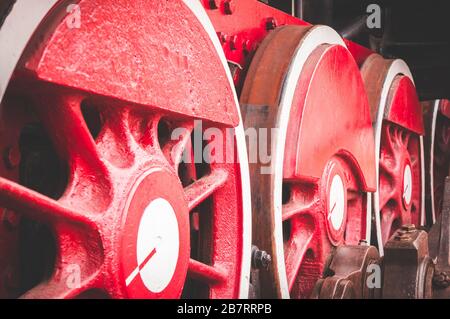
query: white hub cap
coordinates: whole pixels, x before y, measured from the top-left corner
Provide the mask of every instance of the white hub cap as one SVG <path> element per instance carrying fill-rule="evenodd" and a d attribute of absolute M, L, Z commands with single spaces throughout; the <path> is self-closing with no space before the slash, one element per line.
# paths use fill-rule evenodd
<path fill-rule="evenodd" d="M 169 202 L 162 198 L 157 198 L 150 203 L 146 208 L 141 218 L 139 226 L 136 246 L 137 252 L 137 260 L 138 266 L 126 280 L 127 286 L 138 273 L 147 289 L 154 293 L 158 293 L 164 290 L 170 282 L 175 272 L 178 258 L 179 248 L 179 231 L 177 219 L 173 208 Z"/>
<path fill-rule="evenodd" d="M 403 182 L 403 199 L 407 207 L 411 202 L 412 194 L 412 176 L 411 169 L 410 165 L 406 164 L 404 171 Z"/>
<path fill-rule="evenodd" d="M 343 181 L 339 175 L 335 175 L 332 181 L 329 193 L 329 215 L 328 217 L 331 222 L 333 228 L 338 231 L 341 227 L 343 223 L 345 212 L 345 191 Z"/>

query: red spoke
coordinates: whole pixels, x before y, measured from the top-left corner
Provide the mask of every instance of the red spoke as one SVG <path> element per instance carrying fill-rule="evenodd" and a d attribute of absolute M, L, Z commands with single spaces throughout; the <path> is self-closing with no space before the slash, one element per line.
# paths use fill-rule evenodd
<path fill-rule="evenodd" d="M 58 152 L 64 159 L 68 161 L 73 172 L 80 163 L 84 168 L 88 168 L 94 175 L 105 175 L 107 171 L 97 151 L 95 143 L 85 122 L 80 107 L 83 100 L 83 96 L 71 93 L 64 93 L 60 92 L 56 89 L 56 93 L 50 90 L 55 88 L 50 88 L 48 92 L 41 92 L 36 99 L 42 120 L 49 134 L 53 141 Z"/>
<path fill-rule="evenodd" d="M 177 130 L 172 133 L 176 135 L 171 137 L 171 138 L 164 146 L 162 151 L 168 160 L 171 165 L 176 169 L 177 169 L 179 165 L 183 158 L 183 152 L 186 150 L 187 146 L 190 142 L 191 134 L 194 127 L 193 123 L 189 122 L 174 129 Z M 175 137 L 177 139 L 171 139 Z"/>
<path fill-rule="evenodd" d="M 133 118 L 128 110 L 123 108 L 122 109 L 114 108 L 106 108 L 103 110 L 106 115 L 102 117 L 106 120 L 103 125 L 103 133 L 97 138 L 97 144 L 98 152 L 102 154 L 102 157 L 112 164 L 121 167 L 128 167 L 132 165 L 138 157 L 136 153 L 138 151 L 137 144 L 131 132 L 129 121 Z"/>
<path fill-rule="evenodd" d="M 408 132 L 404 132 L 404 134 L 403 143 L 406 148 L 408 148 L 409 142 L 411 138 L 411 134 Z"/>
<path fill-rule="evenodd" d="M 392 227 L 393 225 L 395 220 L 398 216 L 396 209 L 392 208 L 388 209 L 386 209 L 381 211 L 381 229 L 383 244 L 387 242 L 387 241 L 390 237 L 393 230 Z"/>
<path fill-rule="evenodd" d="M 379 206 L 380 210 L 384 208 L 389 201 L 389 200 L 394 199 L 398 200 L 397 199 L 400 195 L 398 194 L 398 190 L 395 188 L 390 189 L 386 189 L 380 186 L 380 191 Z"/>
<path fill-rule="evenodd" d="M 33 219 L 50 221 L 63 219 L 72 222 L 81 223 L 95 227 L 95 224 L 87 217 L 83 214 L 65 207 L 56 201 L 41 194 L 20 185 L 16 183 L 0 177 L 0 206 L 19 212 Z"/>
<path fill-rule="evenodd" d="M 315 204 L 315 202 L 311 202 L 307 204 L 302 203 L 295 201 L 289 201 L 288 203 L 283 205 L 282 210 L 282 220 L 285 221 L 293 218 L 311 210 Z"/>
<path fill-rule="evenodd" d="M 84 292 L 97 286 L 99 276 L 95 274 L 89 278 L 81 282 L 80 285 L 72 286 L 70 284 L 67 277 L 57 278 L 54 276 L 49 280 L 40 284 L 26 292 L 26 293 L 19 298 L 24 299 L 70 299 L 75 298 Z"/>
<path fill-rule="evenodd" d="M 314 226 L 312 227 L 307 227 L 301 232 L 297 232 L 295 236 L 286 244 L 285 249 L 285 259 L 287 278 L 289 289 L 291 290 L 303 261 L 305 255 L 313 238 Z"/>
<path fill-rule="evenodd" d="M 188 275 L 192 278 L 198 280 L 210 285 L 214 285 L 226 282 L 227 280 L 227 274 L 223 272 L 212 266 L 207 265 L 201 262 L 192 259 L 191 258 L 189 262 Z"/>
<path fill-rule="evenodd" d="M 393 141 L 393 134 L 392 136 L 393 130 L 392 132 L 391 126 L 387 125 L 383 126 L 383 127 L 381 135 L 382 141 L 381 143 L 383 148 L 384 148 L 389 152 L 387 153 L 392 154 L 396 151 L 394 149 L 395 141 Z"/>
<path fill-rule="evenodd" d="M 197 206 L 217 190 L 225 184 L 228 178 L 228 172 L 224 170 L 216 169 L 210 174 L 200 179 L 191 185 L 185 188 L 185 192 L 188 203 L 189 210 L 191 210 Z"/>

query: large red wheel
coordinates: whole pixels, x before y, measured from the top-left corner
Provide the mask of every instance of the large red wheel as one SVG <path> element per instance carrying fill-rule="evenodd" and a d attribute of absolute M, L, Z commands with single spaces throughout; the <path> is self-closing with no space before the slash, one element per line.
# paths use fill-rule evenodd
<path fill-rule="evenodd" d="M 35 250 L 43 251 L 49 258 L 16 269 L 21 280 L 17 290 L 7 296 L 22 294 L 26 298 L 108 297 L 117 298 L 171 298 L 186 297 L 238 298 L 247 296 L 250 266 L 251 227 L 248 171 L 244 136 L 234 86 L 216 35 L 200 3 L 193 1 L 129 1 L 81 0 L 75 7 L 82 20 L 74 28 L 72 12 L 58 2 L 50 11 L 49 1 L 43 1 L 37 10 L 46 16 L 24 52 L 12 78 L 2 102 L 0 129 L 2 133 L 0 146 L 7 156 L 1 169 L 0 188 L 0 205 L 23 219 L 17 233 L 21 242 L 19 263 L 32 262 Z M 196 134 L 203 134 L 210 140 L 222 132 L 232 142 L 221 144 L 209 153 L 200 151 L 200 158 L 194 156 L 198 148 Z M 5 26 L 15 23 L 29 7 L 17 5 L 6 19 Z M 1 41 L 8 37 L 7 29 L 2 29 Z M 35 230 L 44 228 L 46 240 Z M 37 273 L 30 274 L 27 269 L 37 269 Z M 213 126 L 215 134 L 205 132 Z"/>
<path fill-rule="evenodd" d="M 375 214 L 377 238 L 382 254 L 382 246 L 401 225 L 408 224 L 422 225 L 424 221 L 423 180 L 423 145 L 422 141 L 424 132 L 421 109 L 410 71 L 406 64 L 400 60 L 386 60 L 375 54 L 367 58 L 361 69 L 370 103 L 376 141 L 378 188 L 374 195 L 373 206 Z"/>
<path fill-rule="evenodd" d="M 268 145 L 261 145 L 266 139 L 259 137 L 259 149 L 268 149 L 271 160 L 259 157 L 255 164 L 252 160 L 253 144 L 249 144 L 254 228 L 254 242 L 258 247 L 267 251 L 273 256 L 273 265 L 269 270 L 261 272 L 261 292 L 263 297 L 281 297 L 308 298 L 316 282 L 322 276 L 325 266 L 335 247 L 346 244 L 356 244 L 366 237 L 370 223 L 367 217 L 367 196 L 365 192 L 375 186 L 374 161 L 372 157 L 373 138 L 369 110 L 362 80 L 355 62 L 337 33 L 325 26 L 306 27 L 294 26 L 285 26 L 276 29 L 269 34 L 258 49 L 249 69 L 241 96 L 241 106 L 246 129 L 256 128 L 261 136 L 266 128 L 270 137 Z"/>
<path fill-rule="evenodd" d="M 429 226 L 435 223 L 440 214 L 442 209 L 445 178 L 450 174 L 449 170 L 450 164 L 450 102 L 447 100 L 439 100 L 423 104 L 424 114 L 424 120 L 427 128 L 426 143 L 427 164 L 426 169 L 427 190 L 426 195 L 427 201 L 426 206 L 428 215 L 427 217 Z"/>

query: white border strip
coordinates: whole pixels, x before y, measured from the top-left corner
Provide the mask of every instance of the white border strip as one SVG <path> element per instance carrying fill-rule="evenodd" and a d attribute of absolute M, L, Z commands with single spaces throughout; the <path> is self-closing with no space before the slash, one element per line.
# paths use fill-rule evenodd
<path fill-rule="evenodd" d="M 436 123 L 438 112 L 439 112 L 440 100 L 436 100 L 434 103 L 433 108 L 432 120 L 431 131 L 431 143 L 430 150 L 429 167 L 430 185 L 432 216 L 432 224 L 435 224 L 436 220 L 435 200 L 434 195 L 434 149 L 436 129 Z"/>
<path fill-rule="evenodd" d="M 379 202 L 379 162 L 381 138 L 381 134 L 383 119 L 389 93 L 392 83 L 397 75 L 403 74 L 403 75 L 408 77 L 415 84 L 410 70 L 406 63 L 400 59 L 396 59 L 391 64 L 384 80 L 377 112 L 377 118 L 375 126 L 375 149 L 376 171 L 377 188 L 373 195 L 373 205 L 375 216 L 375 220 L 377 232 L 377 239 L 380 256 L 384 256 L 384 251 L 381 232 L 381 222 Z M 424 212 L 421 206 L 422 211 L 420 216 L 422 216 Z M 421 184 L 425 185 L 423 179 Z M 422 194 L 424 194 L 423 187 L 422 188 Z M 422 173 L 422 180 L 424 175 Z"/>
<path fill-rule="evenodd" d="M 326 26 L 316 26 L 311 28 L 301 40 L 290 65 L 286 76 L 281 95 L 280 107 L 277 120 L 278 128 L 275 138 L 276 143 L 272 143 L 272 154 L 274 154 L 274 158 L 272 162 L 272 170 L 274 173 L 274 205 L 273 209 L 274 213 L 274 234 L 277 265 L 282 298 L 289 298 L 290 296 L 285 265 L 282 224 L 282 190 L 284 154 L 287 130 L 292 105 L 297 85 L 300 79 L 300 76 L 307 59 L 316 48 L 323 44 L 334 44 L 346 47 L 345 43 L 338 33 L 331 28 Z"/>
<path fill-rule="evenodd" d="M 420 147 L 421 163 L 421 205 L 420 226 L 424 226 L 425 224 L 426 219 L 425 212 L 425 187 L 426 189 L 425 180 L 425 165 L 424 144 L 424 137 L 421 135 L 419 138 Z"/>
<path fill-rule="evenodd" d="M 58 0 L 17 0 L 8 16 L 6 18 L 0 30 L 0 101 L 2 100 L 11 77 L 22 54 L 28 42 L 39 24 Z"/>
<path fill-rule="evenodd" d="M 239 124 L 235 129 L 237 144 L 237 148 L 239 159 L 241 172 L 243 219 L 243 238 L 241 274 L 239 293 L 239 298 L 248 298 L 250 276 L 251 262 L 252 230 L 252 220 L 251 199 L 250 182 L 246 143 L 242 119 L 239 107 L 239 103 L 232 78 L 225 55 L 218 38 L 215 30 L 208 16 L 199 0 L 183 0 L 186 6 L 193 12 L 208 34 L 214 46 L 226 72 L 234 97 L 235 104 L 239 115 Z"/>

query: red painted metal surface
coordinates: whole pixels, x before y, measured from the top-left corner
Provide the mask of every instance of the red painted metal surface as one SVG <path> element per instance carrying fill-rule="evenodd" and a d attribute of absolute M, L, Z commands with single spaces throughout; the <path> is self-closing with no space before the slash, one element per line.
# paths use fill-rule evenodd
<path fill-rule="evenodd" d="M 114 298 L 162 298 L 193 297 L 235 298 L 240 295 L 243 236 L 242 189 L 240 168 L 235 142 L 215 149 L 231 162 L 213 161 L 209 164 L 197 165 L 181 162 L 185 149 L 193 164 L 191 139 L 195 118 L 204 119 L 204 129 L 212 125 L 224 133 L 226 127 L 238 124 L 238 115 L 234 95 L 221 61 L 202 25 L 181 1 L 135 1 L 120 5 L 112 1 L 80 1 L 79 6 L 84 14 L 80 29 L 70 29 L 63 18 L 52 31 L 46 30 L 46 39 L 37 51 L 28 50 L 2 104 L 3 118 L 1 129 L 13 147 L 17 147 L 23 126 L 40 121 L 55 148 L 57 156 L 67 168 L 68 180 L 62 186 L 62 195 L 50 197 L 17 183 L 22 166 L 0 177 L 0 205 L 30 219 L 48 224 L 55 239 L 55 263 L 50 265 L 50 277 L 24 293 L 23 298 L 66 298 L 82 296 L 93 290 Z M 139 229 L 149 218 L 155 226 L 150 238 Z M 79 285 L 70 284 L 73 268 L 81 275 Z M 97 127 L 92 127 L 87 114 L 98 114 Z M 171 140 L 173 129 L 184 129 L 177 139 Z M 9 162 L 18 162 L 12 152 Z"/>
<path fill-rule="evenodd" d="M 284 245 L 287 275 L 291 298 L 309 298 L 316 282 L 322 275 L 329 257 L 336 246 L 358 244 L 359 240 L 366 238 L 366 199 L 359 192 L 360 186 L 353 172 L 354 167 L 343 158 L 336 156 L 330 160 L 319 183 L 309 183 L 291 184 L 290 189 L 291 195 L 289 200 L 283 207 L 283 215 L 284 225 L 291 230 L 284 238 Z M 334 198 L 332 183 L 337 175 L 343 183 L 343 208 L 338 207 L 340 199 Z M 343 209 L 342 223 L 337 227 L 333 223 L 334 215 L 338 209 Z"/>
<path fill-rule="evenodd" d="M 297 298 L 307 298 L 323 271 L 328 258 L 336 246 L 347 244 L 355 244 L 366 236 L 366 196 L 362 191 L 375 188 L 374 173 L 374 140 L 368 104 L 359 70 L 350 53 L 342 46 L 317 43 L 310 53 L 302 44 L 315 29 L 308 26 L 285 26 L 274 30 L 262 43 L 252 62 L 241 97 L 241 104 L 245 126 L 258 128 L 275 127 L 281 130 L 286 129 L 286 140 L 281 140 L 275 135 L 271 140 L 271 150 L 277 149 L 279 143 L 283 144 L 284 158 L 281 176 L 276 175 L 278 168 L 273 167 L 270 175 L 261 174 L 261 163 L 250 166 L 253 191 L 253 206 L 259 208 L 254 213 L 254 225 L 262 230 L 254 235 L 254 240 L 258 246 L 274 254 L 278 251 L 277 242 L 281 241 L 284 246 L 284 256 L 275 256 L 275 273 L 263 278 L 262 288 L 264 296 L 270 296 L 270 291 L 283 291 L 282 282 L 283 271 L 277 262 L 284 257 L 288 295 Z M 283 113 L 284 100 L 289 84 L 287 78 L 295 59 L 300 59 L 296 52 L 304 52 L 306 60 L 298 80 L 294 85 L 294 93 L 289 114 Z M 276 221 L 278 209 L 275 189 L 282 184 L 283 189 L 282 222 L 283 238 L 277 239 Z M 282 129 L 283 117 L 286 117 L 286 127 Z M 327 37 L 332 37 L 332 30 L 328 30 Z"/>
<path fill-rule="evenodd" d="M 440 112 L 448 118 L 450 119 L 450 101 L 448 100 L 442 100 L 441 103 L 440 108 Z"/>
<path fill-rule="evenodd" d="M 163 2 L 159 1 L 133 1 L 120 5 L 113 1 L 95 1 L 81 0 L 79 4 L 83 19 L 80 28 L 70 28 L 68 23 L 62 21 L 53 32 L 50 40 L 40 54 L 27 61 L 26 68 L 40 79 L 61 85 L 100 94 L 136 104 L 152 105 L 160 109 L 184 115 L 208 119 L 213 118 L 219 123 L 236 126 L 238 119 L 231 93 L 233 91 L 223 73 L 207 81 L 199 81 L 195 74 L 214 74 L 220 62 L 211 42 L 205 40 L 208 36 L 191 11 L 180 1 Z M 166 96 L 159 95 L 161 88 L 168 92 Z"/>
<path fill-rule="evenodd" d="M 409 224 L 420 225 L 421 207 L 421 190 L 423 186 L 421 182 L 421 162 L 419 136 L 396 125 L 391 123 L 384 123 L 382 130 L 380 156 L 379 199 L 379 203 L 381 219 L 381 229 L 383 245 L 399 227 L 405 224 Z M 407 180 L 408 169 L 411 173 L 411 182 Z M 407 189 L 411 186 L 411 190 Z"/>
<path fill-rule="evenodd" d="M 387 108 L 385 112 L 385 118 L 392 122 L 397 124 L 419 135 L 424 135 L 424 129 L 423 120 L 421 114 L 421 107 L 414 84 L 410 78 L 406 76 L 398 76 L 391 85 L 391 91 L 388 102 Z"/>
<path fill-rule="evenodd" d="M 332 67 L 323 62 L 320 68 L 328 68 L 332 73 L 328 74 L 325 72 L 319 73 L 322 78 L 315 81 L 316 88 L 311 90 L 315 95 L 309 97 L 305 104 L 312 100 L 326 98 L 330 101 L 337 99 L 331 103 L 323 103 L 331 108 L 325 112 L 312 108 L 304 108 L 310 111 L 302 115 L 311 119 L 326 116 L 331 117 L 325 120 L 329 125 L 316 125 L 314 121 L 305 121 L 310 127 L 302 127 L 299 138 L 304 141 L 301 148 L 287 146 L 288 153 L 297 149 L 297 155 L 289 154 L 287 158 L 303 157 L 298 162 L 302 164 L 295 168 L 286 167 L 286 174 L 301 175 L 314 179 L 320 178 L 326 162 L 334 153 L 340 151 L 339 146 L 348 151 L 360 167 L 366 191 L 376 189 L 375 173 L 372 169 L 373 161 L 367 153 L 370 148 L 371 142 L 368 113 L 365 113 L 367 102 L 364 95 L 359 95 L 362 88 L 361 83 L 358 79 L 359 75 L 354 72 L 354 62 L 351 55 L 345 53 L 340 65 L 350 64 L 346 76 L 341 75 L 342 70 Z M 235 83 L 239 92 L 255 51 L 265 37 L 275 26 L 290 25 L 310 25 L 303 21 L 256 1 L 234 1 L 235 7 L 232 14 L 226 14 L 218 9 L 211 9 L 209 1 L 205 1 L 207 11 L 222 42 L 224 51 L 228 60 L 241 66 L 235 74 Z M 342 94 L 322 94 L 326 89 L 320 86 L 327 86 L 327 82 L 345 79 L 350 75 L 349 86 L 343 86 L 346 92 Z M 356 61 L 361 61 L 372 52 L 356 44 L 346 41 Z M 340 106 L 332 107 L 333 103 L 346 105 L 348 99 L 359 99 L 359 105 L 355 104 L 354 108 L 350 107 L 344 114 L 336 114 L 332 109 Z M 326 141 L 330 143 L 329 152 L 317 152 L 315 140 Z M 318 134 L 323 138 L 311 139 L 307 138 L 311 134 Z M 301 88 L 299 94 L 306 95 L 306 88 Z M 297 143 L 294 138 L 288 140 L 288 143 Z M 306 96 L 297 96 L 299 102 Z M 329 136 L 337 136 L 330 140 Z M 356 130 L 360 134 L 353 134 Z"/>
<path fill-rule="evenodd" d="M 205 8 L 216 30 L 226 56 L 227 60 L 238 66 L 234 74 L 234 79 L 238 93 L 241 90 L 245 76 L 252 58 L 257 48 L 270 31 L 277 27 L 285 25 L 310 25 L 309 23 L 273 8 L 257 0 L 231 0 L 233 10 L 229 11 L 223 10 L 224 6 L 229 1 L 217 0 L 202 0 Z M 368 55 L 374 53 L 368 49 L 348 40 L 344 40 L 356 62 L 360 65 Z"/>
<path fill-rule="evenodd" d="M 327 162 L 335 154 L 340 154 L 352 162 L 358 169 L 356 174 L 362 184 L 362 190 L 373 191 L 376 187 L 374 168 L 374 161 L 371 155 L 374 148 L 370 114 L 367 99 L 364 93 L 364 86 L 357 67 L 351 55 L 339 46 L 323 46 L 312 54 L 303 72 L 303 77 L 308 80 L 299 81 L 293 103 L 298 106 L 298 112 L 292 116 L 289 138 L 286 145 L 286 158 L 291 160 L 285 163 L 284 172 L 285 179 L 293 179 L 300 176 L 312 180 L 320 178 Z M 335 82 L 340 82 L 342 86 L 336 87 Z M 320 118 L 320 125 L 316 122 Z"/>
<path fill-rule="evenodd" d="M 379 181 L 377 203 L 374 207 L 380 209 L 381 239 L 384 244 L 401 225 L 412 223 L 420 226 L 422 211 L 422 163 L 423 159 L 421 153 L 420 136 L 424 134 L 424 127 L 421 108 L 413 82 L 405 73 L 409 72 L 406 65 L 398 60 L 387 60 L 378 55 L 374 54 L 365 59 L 361 69 L 369 99 L 373 123 L 377 134 L 379 149 Z"/>

